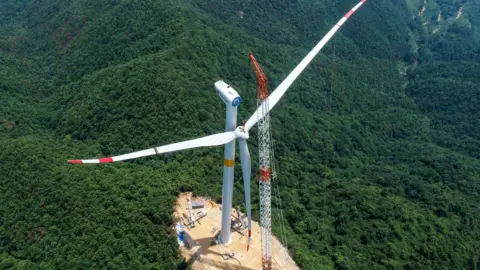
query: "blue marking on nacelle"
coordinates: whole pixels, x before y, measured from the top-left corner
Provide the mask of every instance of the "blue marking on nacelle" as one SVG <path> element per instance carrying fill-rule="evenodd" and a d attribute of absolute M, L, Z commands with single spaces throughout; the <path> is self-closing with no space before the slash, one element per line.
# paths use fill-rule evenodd
<path fill-rule="evenodd" d="M 240 97 L 236 97 L 232 102 L 232 106 L 237 106 L 242 102 L 242 98 Z"/>

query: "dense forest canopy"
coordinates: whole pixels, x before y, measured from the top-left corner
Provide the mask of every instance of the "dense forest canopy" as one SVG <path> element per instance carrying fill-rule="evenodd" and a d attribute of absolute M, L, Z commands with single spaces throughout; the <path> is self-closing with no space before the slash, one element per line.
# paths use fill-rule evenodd
<path fill-rule="evenodd" d="M 0 225 L 0 269 L 186 269 L 175 239 L 170 233 L 172 206 L 178 192 L 189 191 L 221 200 L 222 148 L 199 149 L 102 166 L 67 166 L 66 159 L 109 156 L 215 133 L 224 129 L 224 105 L 215 94 L 212 83 L 221 78 L 234 86 L 245 100 L 239 109 L 239 119 L 246 119 L 255 108 L 255 76 L 247 55 L 253 51 L 269 79 L 272 90 L 318 41 L 357 1 L 291 0 L 259 1 L 221 0 L 155 1 L 151 0 L 73 1 L 8 0 L 0 2 Z M 284 218 L 280 220 L 278 207 L 273 213 L 273 231 L 278 235 L 280 221 L 287 223 L 286 244 L 295 261 L 304 269 L 480 269 L 480 209 L 480 139 L 478 102 L 480 98 L 480 3 L 476 0 L 371 0 L 352 17 L 300 77 L 272 113 L 272 126 Z M 244 206 L 240 169 L 236 169 L 234 205 Z M 254 218 L 258 220 L 258 188 L 252 184 Z M 249 140 L 252 156 L 256 160 L 256 129 Z"/>

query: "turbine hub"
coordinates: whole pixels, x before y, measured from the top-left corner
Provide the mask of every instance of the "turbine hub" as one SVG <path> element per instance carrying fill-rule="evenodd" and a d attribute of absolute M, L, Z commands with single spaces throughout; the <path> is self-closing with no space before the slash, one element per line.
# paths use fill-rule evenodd
<path fill-rule="evenodd" d="M 246 130 L 244 126 L 240 126 L 236 128 L 235 133 L 236 134 L 238 139 L 242 139 L 246 140 L 249 139 L 249 134 L 248 130 Z"/>

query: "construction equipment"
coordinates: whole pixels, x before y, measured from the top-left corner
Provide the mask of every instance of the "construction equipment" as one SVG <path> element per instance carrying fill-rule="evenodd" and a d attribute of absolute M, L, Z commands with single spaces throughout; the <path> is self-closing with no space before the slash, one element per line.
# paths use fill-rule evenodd
<path fill-rule="evenodd" d="M 197 200 L 192 200 L 192 209 L 195 209 L 204 208 L 205 204 L 205 200 L 201 199 L 195 199 Z"/>
<path fill-rule="evenodd" d="M 271 173 L 270 162 L 271 152 L 272 150 L 270 140 L 271 140 L 268 92 L 268 80 L 252 53 L 250 52 L 249 57 L 253 65 L 257 80 L 257 107 L 258 135 L 259 167 L 259 181 L 260 203 L 260 220 L 261 232 L 262 254 L 262 267 L 265 269 L 271 269 L 271 199 Z"/>
<path fill-rule="evenodd" d="M 210 200 L 208 202 L 211 206 L 212 207 L 217 207 L 217 204 L 214 202 Z"/>
<path fill-rule="evenodd" d="M 249 53 L 249 57 L 252 63 L 256 75 L 257 83 L 257 90 L 256 94 L 257 100 L 257 110 L 258 134 L 259 172 L 260 213 L 261 238 L 262 246 L 262 268 L 266 270 L 272 269 L 272 258 L 271 253 L 272 243 L 271 220 L 271 176 L 276 174 L 275 170 L 271 168 L 271 158 L 274 156 L 271 141 L 272 135 L 270 129 L 270 117 L 269 113 L 271 109 L 269 102 L 270 100 L 268 92 L 268 79 L 252 53 Z M 307 56 L 289 75 L 272 94 L 272 97 L 286 81 L 285 92 L 288 87 L 289 77 L 292 76 L 292 83 L 303 69 L 299 69 L 298 73 L 294 73 L 305 61 L 305 66 L 310 62 L 309 57 L 313 58 L 323 46 L 340 27 L 366 0 L 362 0 L 342 18 Z M 277 103 L 281 96 L 277 98 L 274 96 L 272 107 Z M 249 223 L 249 239 L 250 237 L 250 225 Z M 314 50 L 319 47 L 317 52 Z"/>

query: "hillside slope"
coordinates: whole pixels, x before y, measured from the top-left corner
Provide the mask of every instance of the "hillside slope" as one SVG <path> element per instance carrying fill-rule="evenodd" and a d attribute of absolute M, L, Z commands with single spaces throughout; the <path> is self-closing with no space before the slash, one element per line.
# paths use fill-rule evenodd
<path fill-rule="evenodd" d="M 255 108 L 255 77 L 246 54 L 253 51 L 269 78 L 269 85 L 272 90 L 305 54 L 356 1 L 150 1 L 118 0 L 101 2 L 18 0 L 0 4 L 0 122 L 0 193 L 0 266 L 4 268 L 78 269 L 93 268 L 126 269 L 182 269 L 186 267 L 169 232 L 173 202 L 178 192 L 189 191 L 221 200 L 221 148 L 199 149 L 104 166 L 67 166 L 66 159 L 112 155 L 220 132 L 224 126 L 224 107 L 214 92 L 213 83 L 220 78 L 232 84 L 245 99 L 239 110 L 239 119 L 246 119 Z M 286 224 L 286 244 L 299 266 L 305 269 L 393 269 L 460 269 L 480 267 L 477 251 L 480 246 L 478 205 L 480 187 L 476 99 L 479 82 L 476 78 L 478 40 L 475 1 L 464 1 L 464 16 L 471 26 L 453 22 L 435 33 L 422 23 L 421 3 L 382 0 L 369 2 L 351 19 L 292 87 L 272 113 L 272 126 L 284 218 L 279 220 L 279 208 L 273 212 L 273 231 L 280 236 L 280 220 Z M 235 205 L 244 206 L 242 181 L 237 167 L 234 200 Z M 251 153 L 256 161 L 256 134 L 254 129 L 249 140 Z M 258 189 L 253 185 L 254 216 L 258 219 Z M 438 7 L 450 12 L 451 6 L 435 1 Z M 407 75 L 401 75 L 408 64 Z"/>

